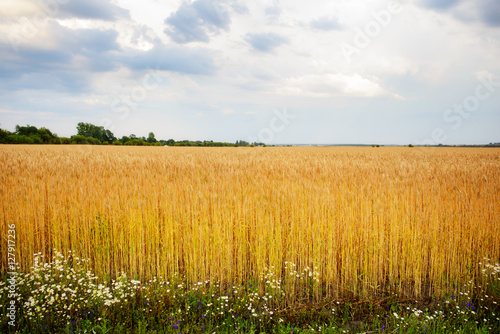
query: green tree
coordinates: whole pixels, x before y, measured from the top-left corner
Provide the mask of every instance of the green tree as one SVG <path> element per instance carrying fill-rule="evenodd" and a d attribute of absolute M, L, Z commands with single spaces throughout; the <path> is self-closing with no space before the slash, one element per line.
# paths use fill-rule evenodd
<path fill-rule="evenodd" d="M 131 140 L 131 138 L 127 136 L 122 136 L 122 139 L 121 137 L 120 141 L 122 144 L 126 143 L 126 142 Z"/>
<path fill-rule="evenodd" d="M 14 135 L 9 135 L 7 139 L 7 142 L 13 144 L 33 144 L 35 143 L 32 137 L 33 136 L 22 135 L 16 134 L 12 134 Z"/>
<path fill-rule="evenodd" d="M 240 141 L 236 141 L 235 146 L 249 146 L 249 143 L 245 141 L 241 140 Z"/>
<path fill-rule="evenodd" d="M 47 144 L 54 143 L 57 136 L 53 134 L 50 130 L 44 127 L 43 127 L 39 129 L 38 130 L 38 134 L 41 138 L 44 144 Z"/>
<path fill-rule="evenodd" d="M 9 131 L 2 129 L 0 129 L 0 143 L 6 143 L 8 142 L 8 138 L 10 134 Z"/>
<path fill-rule="evenodd" d="M 25 125 L 27 126 L 22 126 L 16 125 L 15 129 L 16 129 L 15 133 L 19 135 L 28 136 L 38 134 L 38 130 L 35 126 Z"/>
<path fill-rule="evenodd" d="M 84 136 L 88 138 L 91 137 L 97 139 L 102 142 L 102 141 L 106 141 L 111 142 L 117 139 L 111 131 L 106 129 L 102 126 L 98 126 L 88 123 L 81 122 L 77 124 L 77 134 Z"/>
<path fill-rule="evenodd" d="M 149 143 L 153 143 L 157 142 L 157 141 L 153 132 L 150 132 L 148 135 L 147 142 Z"/>
<path fill-rule="evenodd" d="M 87 139 L 88 138 L 83 135 L 75 135 L 71 137 L 71 143 L 76 144 L 87 144 L 89 143 Z"/>
<path fill-rule="evenodd" d="M 87 140 L 89 144 L 96 145 L 100 145 L 101 143 L 101 141 L 99 139 L 91 137 L 87 137 Z"/>

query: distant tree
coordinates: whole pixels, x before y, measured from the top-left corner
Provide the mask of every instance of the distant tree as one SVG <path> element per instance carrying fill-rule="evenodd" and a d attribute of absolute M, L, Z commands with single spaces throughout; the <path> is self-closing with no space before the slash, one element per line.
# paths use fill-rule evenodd
<path fill-rule="evenodd" d="M 87 123 L 79 122 L 77 125 L 77 135 L 78 135 L 86 137 L 92 137 L 93 133 L 94 135 L 94 130 L 95 126 L 89 123 Z"/>
<path fill-rule="evenodd" d="M 88 123 L 81 122 L 77 124 L 77 134 L 84 136 L 88 138 L 91 137 L 97 139 L 102 142 L 102 141 L 106 141 L 111 142 L 117 139 L 116 138 L 111 131 L 106 129 L 102 126 L 98 126 Z"/>
<path fill-rule="evenodd" d="M 96 145 L 100 145 L 101 143 L 101 141 L 99 139 L 91 137 L 87 137 L 87 140 L 89 144 Z"/>
<path fill-rule="evenodd" d="M 124 145 L 131 146 L 145 146 L 149 144 L 141 139 L 136 138 L 125 142 Z"/>
<path fill-rule="evenodd" d="M 106 129 L 104 132 L 104 137 L 105 141 L 112 142 L 116 140 L 117 140 L 117 139 L 111 131 Z"/>
<path fill-rule="evenodd" d="M 34 144 L 43 144 L 44 142 L 42 138 L 39 134 L 36 134 L 28 136 L 32 139 Z"/>
<path fill-rule="evenodd" d="M 236 140 L 235 146 L 249 146 L 249 143 L 245 141 L 241 140 L 237 141 Z"/>
<path fill-rule="evenodd" d="M 9 142 L 7 141 L 10 134 L 9 131 L 2 129 L 0 129 L 0 143 L 5 143 Z"/>
<path fill-rule="evenodd" d="M 55 139 L 57 139 L 57 136 L 50 131 L 49 129 L 43 127 L 38 130 L 38 134 L 41 138 L 44 144 L 46 144 L 55 143 Z"/>
<path fill-rule="evenodd" d="M 74 144 L 89 144 L 89 143 L 86 136 L 82 135 L 75 135 L 71 137 L 71 143 Z"/>
<path fill-rule="evenodd" d="M 32 135 L 38 134 L 38 130 L 35 126 L 25 125 L 27 126 L 22 126 L 16 125 L 15 129 L 16 129 L 15 133 L 19 135 L 29 136 Z"/>
<path fill-rule="evenodd" d="M 121 137 L 120 141 L 123 145 L 124 143 L 131 140 L 131 138 L 126 136 L 122 136 L 122 139 Z"/>
<path fill-rule="evenodd" d="M 14 135 L 9 135 L 7 139 L 7 143 L 14 144 L 33 144 L 35 143 L 33 138 L 30 136 L 25 135 L 13 134 Z"/>
<path fill-rule="evenodd" d="M 148 135 L 147 142 L 149 143 L 153 143 L 157 142 L 157 141 L 153 132 L 150 132 Z"/>

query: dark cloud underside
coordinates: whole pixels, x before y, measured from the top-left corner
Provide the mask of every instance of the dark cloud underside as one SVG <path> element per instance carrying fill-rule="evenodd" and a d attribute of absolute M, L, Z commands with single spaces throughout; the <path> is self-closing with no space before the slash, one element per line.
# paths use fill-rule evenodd
<path fill-rule="evenodd" d="M 315 20 L 311 21 L 310 26 L 314 29 L 327 31 L 334 30 L 342 28 L 336 19 L 326 17 L 322 17 Z"/>
<path fill-rule="evenodd" d="M 177 11 L 168 17 L 165 22 L 169 27 L 163 31 L 178 43 L 183 44 L 191 42 L 210 42 L 209 32 L 217 33 L 221 30 L 228 30 L 231 21 L 227 6 L 224 6 L 220 1 L 208 0 L 200 0 L 190 3 L 183 3 Z"/>
<path fill-rule="evenodd" d="M 496 0 L 485 0 L 487 1 L 483 1 L 483 3 L 481 7 L 481 17 L 483 21 L 484 22 L 488 25 L 493 26 L 500 26 L 500 1 Z"/>
<path fill-rule="evenodd" d="M 139 70 L 156 69 L 191 74 L 212 74 L 217 70 L 212 52 L 204 49 L 194 49 L 182 47 L 167 47 L 159 46 L 147 51 L 129 51 L 127 56 L 123 58 L 122 63 L 133 69 Z"/>
<path fill-rule="evenodd" d="M 251 44 L 254 49 L 259 51 L 266 52 L 272 52 L 274 49 L 283 44 L 287 44 L 289 42 L 287 38 L 278 34 L 272 33 L 264 33 L 260 34 L 248 34 L 246 37 L 246 41 Z"/>
<path fill-rule="evenodd" d="M 67 0 L 62 2 L 60 9 L 61 13 L 66 14 L 62 16 L 74 17 L 88 19 L 98 19 L 108 21 L 114 21 L 121 17 L 126 18 L 130 17 L 129 11 L 115 5 L 108 1 L 96 0 L 87 0 L 83 1 L 79 0 Z"/>
<path fill-rule="evenodd" d="M 425 7 L 438 10 L 445 10 L 451 8 L 463 0 L 422 0 L 421 2 Z"/>

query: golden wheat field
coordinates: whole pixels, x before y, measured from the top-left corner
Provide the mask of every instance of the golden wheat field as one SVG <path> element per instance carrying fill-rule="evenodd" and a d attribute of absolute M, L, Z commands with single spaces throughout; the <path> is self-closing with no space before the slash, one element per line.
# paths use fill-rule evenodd
<path fill-rule="evenodd" d="M 500 259 L 500 150 L 464 148 L 311 148 L 206 148 L 75 146 L 0 146 L 1 248 L 5 254 L 7 224 L 16 224 L 18 258 L 23 269 L 29 269 L 35 252 L 50 254 L 55 249 L 65 252 L 69 250 L 91 261 L 92 270 L 100 276 L 108 277 L 122 271 L 141 279 L 182 273 L 190 281 L 206 279 L 228 282 L 249 282 L 268 267 L 283 268 L 286 260 L 300 267 L 317 267 L 321 283 L 314 287 L 323 294 L 336 297 L 346 294 L 374 297 L 380 290 L 388 287 L 412 296 L 438 295 L 478 275 L 476 265 L 484 257 Z M 2 271 L 7 269 L 7 259 L 2 255 Z"/>

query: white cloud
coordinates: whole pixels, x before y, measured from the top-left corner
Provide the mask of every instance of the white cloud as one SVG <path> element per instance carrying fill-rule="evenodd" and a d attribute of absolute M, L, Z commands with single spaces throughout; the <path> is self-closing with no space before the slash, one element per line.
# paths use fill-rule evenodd
<path fill-rule="evenodd" d="M 231 115 L 236 113 L 236 111 L 232 108 L 225 108 L 222 110 L 222 114 L 225 115 Z"/>
<path fill-rule="evenodd" d="M 344 96 L 355 97 L 374 97 L 384 95 L 390 95 L 390 93 L 381 87 L 378 83 L 358 75 L 330 74 L 315 74 L 289 78 L 285 80 L 284 86 L 277 89 L 276 93 L 279 94 L 299 96 L 318 97 Z"/>
<path fill-rule="evenodd" d="M 149 125 L 159 139 L 173 135 L 191 139 L 235 140 L 245 131 L 256 133 L 259 120 L 266 124 L 266 111 L 287 106 L 315 116 L 295 125 L 296 142 L 305 142 L 309 133 L 317 133 L 316 138 L 339 138 L 329 134 L 317 134 L 333 122 L 340 128 L 354 127 L 373 115 L 380 114 L 388 117 L 374 117 L 370 127 L 396 128 L 394 142 L 410 142 L 401 133 L 428 133 L 428 114 L 441 120 L 443 110 L 457 101 L 477 85 L 476 73 L 499 75 L 500 31 L 496 28 L 495 3 L 490 0 L 463 0 L 455 6 L 437 9 L 434 3 L 424 6 L 422 0 L 405 1 L 404 12 L 392 17 L 391 22 L 347 63 L 339 47 L 343 42 L 352 43 L 357 28 L 362 28 L 373 18 L 372 13 L 387 9 L 387 0 L 365 1 L 290 0 L 284 1 L 264 0 L 231 2 L 227 0 L 202 0 L 144 1 L 126 0 L 74 2 L 32 29 L 33 19 L 41 10 L 35 2 L 23 0 L 5 0 L 0 3 L 0 70 L 0 110 L 24 110 L 25 120 L 35 119 L 38 112 L 51 112 L 59 118 L 58 126 L 81 120 L 98 123 L 104 118 L 112 119 L 116 134 L 123 135 L 137 126 L 146 132 Z M 119 94 L 138 93 L 148 70 L 156 70 L 164 81 L 135 102 L 128 117 L 123 119 L 112 113 L 110 105 Z M 494 95 L 480 106 L 485 119 L 477 119 L 476 129 L 496 121 L 498 98 Z M 378 131 L 360 133 L 360 141 L 377 142 Z M 16 51 L 8 38 L 12 34 L 23 37 Z M 472 133 L 461 136 L 472 142 L 476 136 Z M 164 30 L 176 28 L 178 34 L 165 34 Z M 29 99 L 25 97 L 40 95 L 48 99 Z M 177 19 L 166 25 L 165 20 L 170 17 Z M 183 8 L 194 10 L 183 16 Z M 490 8 L 490 16 L 483 11 Z"/>
<path fill-rule="evenodd" d="M 11 1 L 2 0 L 0 3 L 0 20 L 15 20 L 21 17 L 26 16 L 32 16 L 37 14 L 41 12 L 41 10 L 37 3 L 32 1 L 27 0 L 23 0 Z"/>

